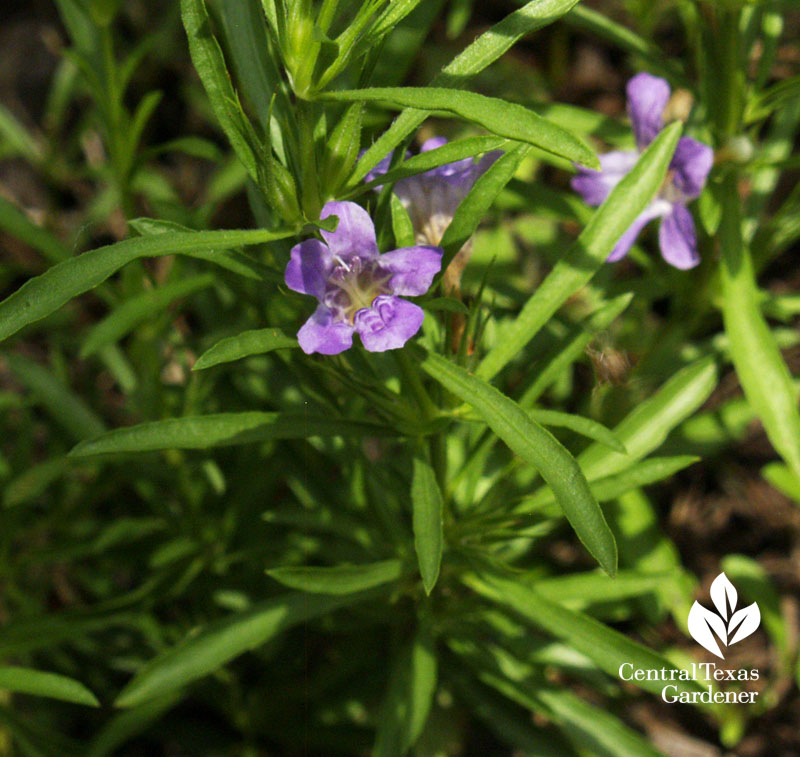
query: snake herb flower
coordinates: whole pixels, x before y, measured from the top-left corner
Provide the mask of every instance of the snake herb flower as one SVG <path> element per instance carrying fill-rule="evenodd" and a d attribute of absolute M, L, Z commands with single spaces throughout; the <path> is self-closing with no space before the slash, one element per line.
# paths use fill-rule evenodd
<path fill-rule="evenodd" d="M 477 180 L 503 153 L 499 151 L 493 151 L 486 154 L 478 161 L 468 158 L 439 166 L 417 175 L 401 179 L 396 182 L 393 190 L 409 213 L 418 243 L 439 245 L 459 205 Z M 419 152 L 427 152 L 444 146 L 449 141 L 444 137 L 433 137 L 423 143 Z M 391 154 L 385 158 L 367 175 L 366 180 L 371 181 L 387 171 L 391 160 Z"/>
<path fill-rule="evenodd" d="M 679 141 L 669 168 L 668 179 L 655 199 L 645 209 L 623 235 L 608 258 L 609 263 L 624 257 L 645 225 L 655 218 L 662 218 L 659 229 L 659 244 L 662 256 L 672 266 L 685 270 L 696 266 L 699 262 L 694 221 L 687 207 L 688 202 L 700 196 L 713 162 L 713 151 L 711 147 L 691 138 L 683 137 Z M 579 193 L 587 204 L 598 207 L 603 202 L 613 188 L 634 166 L 641 152 L 649 145 L 664 126 L 663 115 L 670 96 L 670 87 L 666 80 L 641 72 L 627 83 L 628 108 L 638 151 L 612 151 L 600 156 L 601 170 L 597 171 L 581 167 L 571 183 L 572 188 Z"/>
<path fill-rule="evenodd" d="M 340 220 L 335 232 L 321 231 L 325 243 L 315 239 L 306 240 L 293 248 L 285 273 L 286 284 L 291 290 L 316 297 L 319 302 L 317 309 L 297 333 L 299 344 L 306 353 L 337 354 L 351 347 L 354 332 L 358 332 L 367 351 L 378 352 L 400 348 L 420 329 L 424 316 L 423 309 L 398 295 L 418 296 L 425 293 L 440 270 L 443 252 L 440 248 L 429 246 L 406 247 L 382 254 L 378 252 L 374 224 L 366 211 L 354 202 L 334 202 L 324 205 L 320 218 L 336 215 Z"/>
<path fill-rule="evenodd" d="M 445 232 L 452 221 L 458 207 L 478 179 L 504 153 L 498 149 L 487 153 L 477 161 L 470 157 L 436 167 L 425 172 L 398 180 L 392 189 L 409 214 L 417 243 L 437 246 L 441 244 Z M 443 284 L 446 294 L 458 290 L 462 272 L 468 261 L 472 247 L 470 239 L 462 248 L 451 262 L 444 276 Z M 392 153 L 376 165 L 365 178 L 369 183 L 388 171 L 392 157 Z M 444 146 L 449 141 L 444 137 L 439 136 L 425 140 L 419 152 L 427 152 Z"/>

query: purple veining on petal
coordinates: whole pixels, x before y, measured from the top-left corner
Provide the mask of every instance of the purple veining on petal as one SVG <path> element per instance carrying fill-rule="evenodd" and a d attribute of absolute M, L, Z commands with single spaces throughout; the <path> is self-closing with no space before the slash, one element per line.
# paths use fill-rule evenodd
<path fill-rule="evenodd" d="M 335 355 L 352 347 L 353 326 L 349 322 L 336 319 L 332 311 L 321 303 L 312 315 L 299 330 L 297 336 L 300 346 L 306 354 L 317 353 L 328 355 Z"/>
<path fill-rule="evenodd" d="M 679 141 L 671 162 L 670 168 L 673 172 L 673 185 L 687 198 L 692 199 L 698 197 L 702 191 L 714 161 L 714 154 L 712 148 L 703 143 L 688 137 L 682 137 Z"/>
<path fill-rule="evenodd" d="M 424 317 L 424 311 L 418 306 L 394 295 L 383 295 L 376 298 L 370 308 L 359 310 L 355 315 L 354 326 L 367 350 L 374 352 L 379 352 L 402 347 L 421 327 Z"/>
<path fill-rule="evenodd" d="M 352 334 L 357 329 L 367 350 L 376 351 L 399 348 L 417 332 L 422 322 L 423 310 L 396 295 L 420 295 L 426 292 L 440 269 L 443 253 L 441 248 L 424 246 L 404 248 L 380 255 L 375 244 L 374 226 L 367 212 L 352 202 L 330 202 L 323 208 L 323 218 L 335 213 L 341 219 L 335 233 L 323 232 L 328 246 L 317 240 L 307 240 L 293 248 L 285 273 L 286 284 L 296 291 L 315 296 L 320 304 L 298 333 L 298 340 L 305 353 L 337 354 L 352 346 Z"/>
<path fill-rule="evenodd" d="M 632 169 L 639 157 L 637 153 L 632 151 L 613 151 L 599 156 L 601 167 L 600 171 L 578 166 L 578 174 L 571 179 L 571 188 L 580 194 L 589 206 L 598 206 L 604 202 L 610 192 L 623 177 Z"/>
<path fill-rule="evenodd" d="M 318 240 L 314 239 L 309 239 L 293 247 L 291 251 L 291 257 L 285 272 L 285 282 L 289 288 L 302 294 L 306 294 L 321 298 L 325 290 L 325 280 L 332 267 L 332 256 L 328 247 Z"/>
<path fill-rule="evenodd" d="M 640 150 L 645 148 L 663 128 L 663 114 L 670 96 L 670 88 L 667 81 L 643 72 L 630 79 L 626 88 L 628 103 L 628 109 L 636 142 Z"/>
<path fill-rule="evenodd" d="M 678 269 L 685 270 L 692 268 L 699 264 L 700 258 L 697 245 L 695 225 L 691 213 L 684 205 L 675 204 L 671 212 L 662 219 L 659 230 L 659 242 L 662 256 L 670 264 Z"/>
<path fill-rule="evenodd" d="M 339 219 L 338 226 L 334 232 L 322 230 L 321 233 L 333 256 L 346 260 L 353 256 L 364 258 L 377 256 L 378 252 L 374 225 L 368 213 L 356 203 L 348 202 L 330 201 L 324 206 L 320 216 L 321 220 L 335 214 Z"/>

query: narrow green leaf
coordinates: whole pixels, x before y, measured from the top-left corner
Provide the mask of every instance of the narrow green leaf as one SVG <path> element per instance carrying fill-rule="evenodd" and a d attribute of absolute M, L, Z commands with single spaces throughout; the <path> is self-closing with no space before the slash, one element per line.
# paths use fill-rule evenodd
<path fill-rule="evenodd" d="M 5 484 L 2 500 L 3 507 L 9 508 L 24 504 L 40 496 L 52 483 L 63 475 L 69 464 L 66 457 L 56 457 L 26 469 L 18 476 Z"/>
<path fill-rule="evenodd" d="M 191 58 L 206 91 L 216 118 L 241 161 L 254 181 L 258 179 L 258 160 L 253 151 L 254 133 L 253 128 L 244 114 L 230 79 L 221 48 L 214 37 L 204 0 L 181 0 L 181 15 L 188 39 Z"/>
<path fill-rule="evenodd" d="M 399 579 L 403 573 L 403 566 L 401 560 L 391 559 L 384 561 L 364 564 L 327 567 L 279 567 L 265 571 L 270 577 L 289 588 L 309 593 L 331 595 L 347 595 L 373 588 Z"/>
<path fill-rule="evenodd" d="M 599 502 L 606 502 L 616 498 L 629 491 L 661 481 L 668 478 L 683 469 L 699 461 L 700 458 L 693 456 L 676 456 L 663 458 L 651 458 L 631 466 L 616 474 L 594 479 L 589 479 L 591 491 Z M 514 508 L 515 513 L 528 512 L 556 502 L 555 497 L 549 489 L 543 488 Z"/>
<path fill-rule="evenodd" d="M 355 103 L 348 108 L 331 134 L 327 144 L 326 155 L 327 161 L 323 171 L 322 189 L 332 197 L 337 191 L 348 179 L 358 157 L 361 135 L 363 104 Z"/>
<path fill-rule="evenodd" d="M 662 757 L 661 753 L 649 746 L 643 737 L 628 727 L 614 715 L 584 701 L 570 691 L 547 684 L 538 670 L 497 644 L 487 643 L 485 650 L 467 642 L 454 641 L 452 647 L 475 667 L 481 681 L 492 687 L 512 701 L 556 723 L 580 754 L 589 754 L 593 757 Z M 544 754 L 552 753 L 548 749 Z"/>
<path fill-rule="evenodd" d="M 0 104 L 0 149 L 4 158 L 20 156 L 35 166 L 40 163 L 43 157 L 42 150 L 34 138 L 29 129 L 24 126 L 9 109 Z"/>
<path fill-rule="evenodd" d="M 649 64 L 648 69 L 661 74 L 685 87 L 691 86 L 683 72 L 683 67 L 664 55 L 662 48 L 644 38 L 628 27 L 614 20 L 608 15 L 581 4 L 574 8 L 565 18 L 566 22 L 591 34 L 593 38 L 605 39 L 617 47 L 641 58 Z"/>
<path fill-rule="evenodd" d="M 533 145 L 553 154 L 599 169 L 599 162 L 591 149 L 580 139 L 567 130 L 544 119 L 525 107 L 503 100 L 461 90 L 432 87 L 401 87 L 397 88 L 370 88 L 359 90 L 348 90 L 325 93 L 324 98 L 341 101 L 380 101 L 399 108 L 411 107 L 431 111 L 444 111 L 482 127 L 499 136 Z"/>
<path fill-rule="evenodd" d="M 671 578 L 669 574 L 642 574 L 630 571 L 621 571 L 612 579 L 601 573 L 578 573 L 535 580 L 533 588 L 546 599 L 564 604 L 576 603 L 580 605 L 598 602 L 620 601 L 658 591 L 668 584 Z"/>
<path fill-rule="evenodd" d="M 431 84 L 438 87 L 463 87 L 468 79 L 483 70 L 497 60 L 524 36 L 555 21 L 570 10 L 580 0 L 533 0 L 524 6 L 513 12 L 482 34 L 445 67 L 435 78 Z M 363 154 L 351 179 L 351 186 L 356 186 L 372 168 L 418 127 L 427 117 L 428 113 L 415 110 L 406 110 L 398 117 L 387 131 Z"/>
<path fill-rule="evenodd" d="M 2 666 L 0 670 L 0 690 L 56 699 L 77 704 L 99 707 L 100 704 L 92 692 L 79 682 L 62 675 L 14 666 Z"/>
<path fill-rule="evenodd" d="M 397 248 L 414 246 L 416 239 L 413 223 L 407 210 L 400 199 L 395 193 L 391 193 L 390 198 L 390 207 L 393 233 Z"/>
<path fill-rule="evenodd" d="M 444 233 L 441 244 L 445 251 L 442 264 L 443 273 L 455 256 L 473 235 L 493 203 L 514 175 L 518 167 L 529 151 L 526 146 L 520 146 L 502 156 L 484 173 L 479 177 L 464 199 L 459 203 L 452 220 Z"/>
<path fill-rule="evenodd" d="M 681 132 L 681 125 L 677 123 L 665 128 L 644 152 L 631 172 L 620 181 L 600 208 L 595 211 L 582 233 L 527 302 L 515 320 L 499 328 L 494 346 L 482 360 L 476 371 L 476 376 L 488 380 L 492 378 L 521 351 L 565 301 L 587 283 L 605 261 L 622 235 L 650 202 L 662 185 Z"/>
<path fill-rule="evenodd" d="M 383 12 L 376 20 L 369 31 L 370 35 L 376 38 L 392 30 L 407 16 L 414 10 L 421 0 L 394 0 Z"/>
<path fill-rule="evenodd" d="M 249 230 L 162 233 L 151 237 L 129 239 L 93 250 L 57 264 L 43 274 L 28 281 L 14 293 L 0 303 L 0 342 L 25 326 L 49 315 L 71 299 L 94 288 L 128 263 L 139 258 L 178 254 L 191 255 L 245 245 L 253 245 L 281 239 L 292 235 L 291 231 L 277 232 L 259 229 Z"/>
<path fill-rule="evenodd" d="M 443 502 L 435 474 L 429 462 L 420 455 L 416 455 L 413 464 L 413 473 L 411 489 L 411 498 L 413 510 L 413 526 L 415 547 L 424 588 L 429 595 L 436 584 L 440 569 L 443 547 Z"/>
<path fill-rule="evenodd" d="M 22 383 L 46 409 L 49 414 L 77 441 L 97 436 L 106 430 L 103 422 L 84 402 L 82 398 L 73 392 L 45 367 L 18 354 L 7 354 L 6 359 L 12 371 Z"/>
<path fill-rule="evenodd" d="M 67 258 L 71 257 L 71 250 L 47 230 L 32 223 L 17 207 L 0 196 L 0 229 L 29 245 L 40 252 L 49 260 L 56 263 Z"/>
<path fill-rule="evenodd" d="M 177 645 L 160 654 L 144 666 L 124 688 L 115 701 L 117 707 L 131 707 L 143 704 L 157 697 L 163 696 L 213 672 L 243 653 L 257 648 L 287 629 L 340 608 L 374 596 L 373 591 L 339 597 L 291 593 L 265 601 L 247 611 L 208 625 L 199 632 L 192 633 Z"/>
<path fill-rule="evenodd" d="M 578 462 L 589 481 L 619 473 L 661 446 L 670 431 L 687 418 L 703 404 L 716 386 L 718 373 L 713 358 L 705 358 L 679 371 L 664 384 L 653 396 L 641 403 L 615 427 L 614 432 L 626 448 L 627 454 L 616 453 L 601 445 L 593 444 L 578 456 Z"/>
<path fill-rule="evenodd" d="M 789 498 L 800 504 L 800 477 L 796 476 L 788 466 L 778 462 L 769 463 L 761 469 L 761 475 L 769 484 Z"/>
<path fill-rule="evenodd" d="M 245 99 L 251 104 L 258 116 L 263 129 L 269 129 L 268 117 L 273 94 L 281 81 L 269 43 L 265 16 L 259 0 L 223 0 L 219 6 L 234 69 L 241 84 Z M 275 133 L 273 132 L 272 140 L 275 145 Z"/>
<path fill-rule="evenodd" d="M 115 308 L 92 328 L 81 347 L 80 358 L 86 358 L 96 353 L 106 346 L 114 343 L 125 337 L 140 324 L 150 319 L 164 310 L 177 300 L 208 287 L 214 283 L 215 277 L 211 274 L 202 274 L 185 278 L 130 298 Z"/>
<path fill-rule="evenodd" d="M 515 403 L 496 389 L 442 357 L 429 353 L 420 366 L 447 389 L 471 405 L 483 418 L 489 427 L 517 454 L 539 471 L 556 495 L 559 504 L 579 538 L 605 571 L 612 576 L 617 570 L 617 553 L 613 536 L 584 476 L 573 457 L 548 431 L 534 421 Z"/>
<path fill-rule="evenodd" d="M 364 184 L 360 191 L 381 185 L 393 183 L 401 179 L 420 174 L 440 166 L 468 158 L 473 158 L 495 149 L 510 148 L 514 144 L 503 138 L 479 136 L 460 139 L 445 144 L 440 147 L 413 155 L 402 162 L 396 167 L 377 177 L 370 182 Z"/>
<path fill-rule="evenodd" d="M 722 290 L 720 302 L 725 330 L 730 342 L 730 354 L 745 395 L 763 424 L 770 441 L 796 476 L 800 477 L 800 411 L 797 394 L 789 371 L 759 306 L 760 299 L 749 249 L 745 245 L 742 238 L 741 204 L 735 176 L 731 175 L 725 182 L 723 190 L 723 214 L 720 226 L 720 239 L 722 251 L 721 272 Z"/>
<path fill-rule="evenodd" d="M 551 384 L 570 366 L 584 354 L 586 348 L 598 332 L 608 327 L 627 307 L 633 298 L 633 294 L 627 293 L 613 299 L 587 318 L 584 323 L 577 324 L 553 347 L 552 351 L 541 358 L 541 365 L 536 376 L 519 401 L 520 407 L 527 408 L 534 404 Z"/>
<path fill-rule="evenodd" d="M 297 339 L 285 335 L 281 330 L 272 328 L 246 331 L 235 336 L 226 338 L 218 342 L 200 356 L 191 370 L 202 370 L 222 363 L 235 361 L 253 355 L 266 353 L 279 349 L 289 349 L 298 347 Z"/>
<path fill-rule="evenodd" d="M 81 457 L 102 454 L 180 449 L 204 449 L 278 439 L 306 438 L 316 436 L 385 436 L 394 434 L 393 430 L 372 423 L 304 415 L 300 413 L 253 412 L 223 413 L 167 419 L 114 430 L 96 438 L 82 442 L 70 451 L 70 457 Z"/>
<path fill-rule="evenodd" d="M 107 720 L 99 731 L 94 735 L 89 743 L 85 753 L 85 757 L 107 757 L 114 754 L 119 754 L 120 747 L 146 730 L 178 702 L 178 698 L 175 694 L 165 697 L 160 697 L 147 702 L 138 707 L 118 713 Z"/>
<path fill-rule="evenodd" d="M 528 411 L 531 418 L 542 425 L 566 428 L 586 437 L 594 440 L 618 452 L 625 453 L 625 447 L 615 434 L 603 425 L 591 419 L 571 414 L 556 411 L 536 408 Z"/>
<path fill-rule="evenodd" d="M 269 268 L 248 255 L 236 250 L 207 249 L 202 248 L 182 253 L 190 257 L 207 261 L 246 278 L 258 281 L 263 280 L 282 284 L 284 280 L 282 273 Z M 170 221 L 144 217 L 128 220 L 129 226 L 142 236 L 150 236 L 172 232 L 198 233 L 195 230 Z"/>
<path fill-rule="evenodd" d="M 411 643 L 402 650 L 395 661 L 379 721 L 375 748 L 373 753 L 375 757 L 402 757 L 417 742 L 428 718 L 437 684 L 437 661 L 433 642 L 428 627 L 422 626 Z"/>
<path fill-rule="evenodd" d="M 542 595 L 519 581 L 493 575 L 480 577 L 469 574 L 464 577 L 464 582 L 483 597 L 509 608 L 538 628 L 565 642 L 594 661 L 597 666 L 617 680 L 621 666 L 626 662 L 634 668 L 678 670 L 668 659 L 636 642 L 619 632 L 582 613 L 570 610 Z M 669 683 L 676 686 L 678 691 L 696 692 L 704 690 L 700 683 L 692 680 L 680 681 L 676 675 L 676 680 Z M 659 681 L 631 681 L 648 692 L 660 694 L 664 684 Z"/>

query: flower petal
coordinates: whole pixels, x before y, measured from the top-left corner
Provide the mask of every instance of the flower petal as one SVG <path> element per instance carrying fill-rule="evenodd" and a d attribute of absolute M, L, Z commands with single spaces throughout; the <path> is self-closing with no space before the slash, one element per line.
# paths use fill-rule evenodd
<path fill-rule="evenodd" d="M 380 161 L 365 175 L 364 180 L 367 184 L 372 181 L 387 173 L 390 167 L 394 152 L 393 151 Z M 374 191 L 379 192 L 382 188 L 382 184 L 374 187 Z M 362 150 L 359 154 L 359 160 L 366 151 L 367 150 Z"/>
<path fill-rule="evenodd" d="M 638 154 L 633 151 L 612 151 L 599 156 L 601 170 L 597 171 L 579 166 L 577 175 L 572 178 L 571 183 L 572 189 L 580 194 L 589 206 L 598 206 L 604 202 L 610 192 L 616 185 L 633 167 L 638 159 Z"/>
<path fill-rule="evenodd" d="M 382 254 L 379 259 L 380 267 L 394 274 L 389 282 L 393 294 L 416 296 L 424 294 L 430 287 L 434 277 L 441 269 L 443 250 L 437 247 L 427 246 L 413 246 L 399 249 Z"/>
<path fill-rule="evenodd" d="M 678 269 L 685 270 L 695 267 L 700 262 L 700 258 L 697 247 L 696 234 L 694 221 L 690 212 L 684 205 L 677 204 L 673 206 L 672 212 L 661 221 L 659 232 L 659 240 L 662 257 L 670 264 Z"/>
<path fill-rule="evenodd" d="M 353 327 L 347 320 L 335 320 L 333 313 L 327 306 L 320 305 L 313 314 L 299 330 L 297 336 L 299 344 L 306 354 L 318 353 L 328 355 L 334 355 L 348 349 L 352 346 Z"/>
<path fill-rule="evenodd" d="M 631 226 L 626 230 L 607 259 L 607 262 L 615 262 L 623 258 L 628 252 L 645 225 L 656 217 L 663 216 L 670 212 L 672 208 L 671 204 L 663 200 L 656 200 L 648 206 L 645 209 L 635 220 Z"/>
<path fill-rule="evenodd" d="M 448 143 L 448 138 L 441 136 L 437 136 L 430 138 L 424 142 L 420 149 L 422 153 L 443 147 L 444 145 Z"/>
<path fill-rule="evenodd" d="M 670 96 L 670 88 L 668 82 L 661 78 L 643 72 L 630 79 L 627 85 L 628 110 L 631 118 L 634 135 L 638 146 L 641 150 L 648 145 L 663 128 L 662 116 Z"/>
<path fill-rule="evenodd" d="M 670 166 L 673 173 L 673 184 L 688 198 L 695 198 L 701 193 L 714 161 L 714 153 L 712 148 L 703 143 L 688 137 L 683 137 L 679 141 Z"/>
<path fill-rule="evenodd" d="M 374 300 L 371 307 L 359 310 L 355 316 L 355 329 L 360 334 L 363 345 L 368 351 L 377 352 L 400 348 L 420 329 L 424 318 L 424 311 L 415 304 L 391 295 L 381 295 Z"/>
<path fill-rule="evenodd" d="M 323 219 L 335 214 L 339 219 L 337 229 L 333 232 L 322 230 L 321 233 L 328 245 L 332 254 L 346 260 L 354 256 L 364 259 L 373 258 L 378 255 L 377 245 L 374 225 L 368 213 L 356 203 L 350 202 L 331 201 L 324 206 L 320 217 Z"/>
<path fill-rule="evenodd" d="M 285 281 L 288 287 L 294 291 L 321 299 L 325 290 L 325 280 L 332 267 L 332 256 L 328 247 L 318 240 L 314 239 L 309 239 L 293 247 L 291 251 L 291 256 L 285 271 Z"/>

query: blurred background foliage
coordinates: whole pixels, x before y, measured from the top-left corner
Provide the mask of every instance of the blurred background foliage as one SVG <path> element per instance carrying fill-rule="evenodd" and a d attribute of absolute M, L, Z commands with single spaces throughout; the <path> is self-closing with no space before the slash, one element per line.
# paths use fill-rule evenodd
<path fill-rule="evenodd" d="M 384 438 L 275 440 L 228 448 L 69 458 L 73 446 L 117 427 L 188 415 L 338 404 L 365 418 L 376 386 L 391 381 L 395 365 L 385 356 L 350 355 L 349 362 L 303 363 L 280 351 L 239 361 L 235 370 L 191 371 L 199 355 L 226 336 L 267 325 L 299 325 L 297 303 L 276 285 L 291 241 L 264 247 L 255 261 L 232 260 L 225 269 L 185 255 L 135 261 L 91 292 L 26 328 L 0 353 L 0 663 L 57 673 L 80 682 L 98 698 L 65 685 L 57 699 L 4 692 L 0 674 L 0 753 L 35 755 L 352 755 L 374 753 L 404 753 L 414 732 L 416 755 L 587 754 L 752 755 L 800 753 L 800 700 L 794 683 L 800 594 L 800 484 L 779 461 L 739 388 L 713 298 L 720 296 L 713 244 L 718 203 L 701 199 L 705 261 L 690 275 L 668 268 L 642 239 L 627 261 L 604 269 L 548 325 L 502 379 L 507 392 L 614 427 L 644 403 L 660 424 L 640 452 L 660 456 L 640 485 L 603 500 L 622 556 L 617 584 L 605 578 L 545 501 L 534 518 L 511 514 L 534 475 L 491 442 L 481 446 L 478 466 L 466 464 L 480 434 L 465 429 L 449 448 L 454 502 L 476 505 L 447 535 L 464 549 L 443 565 L 439 585 L 428 599 L 414 576 L 377 575 L 376 587 L 395 580 L 379 600 L 351 604 L 320 594 L 276 610 L 270 602 L 287 591 L 264 571 L 281 566 L 384 562 L 409 552 L 408 471 L 395 461 L 396 443 Z M 4 297 L 60 260 L 129 236 L 129 221 L 143 216 L 193 229 L 276 227 L 275 215 L 225 140 L 190 58 L 177 2 L 38 0 L 6 6 L 0 36 L 0 288 Z M 699 70 L 713 83 L 701 38 L 714 4 L 664 0 L 583 2 L 568 16 L 526 38 L 470 82 L 471 90 L 531 106 L 599 146 L 632 146 L 624 115 L 624 82 L 642 67 L 696 90 Z M 727 665 L 764 670 L 757 708 L 674 707 L 612 679 L 576 646 L 528 628 L 519 616 L 476 603 L 457 578 L 498 552 L 523 566 L 546 600 L 584 611 L 681 664 L 699 654 L 684 632 L 687 607 L 722 569 L 763 612 L 763 631 L 737 646 Z M 800 266 L 796 154 L 797 91 L 774 88 L 798 76 L 798 14 L 789 3 L 754 4 L 747 77 L 758 84 L 742 140 L 723 145 L 750 172 L 777 172 L 752 242 L 765 313 L 788 365 L 797 373 Z M 462 286 L 466 304 L 481 317 L 515 313 L 569 246 L 592 213 L 569 189 L 570 164 L 528 156 L 479 229 Z M 424 85 L 475 37 L 516 9 L 519 3 L 425 0 L 392 31 L 373 61 L 371 86 Z M 207 671 L 191 652 L 168 687 L 133 676 L 198 629 L 249 613 L 257 629 L 296 626 L 260 645 L 239 637 Z M 225 54 L 233 61 L 276 59 L 276 51 L 242 49 L 255 3 L 208 2 Z M 408 669 L 434 702 L 426 723 L 393 710 L 408 687 Z M 254 67 L 233 69 L 255 121 L 269 113 Z M 474 128 L 441 118 L 428 120 L 416 138 L 472 136 Z M 368 110 L 363 148 L 391 122 L 388 111 Z M 570 343 L 573 357 L 531 386 L 529 358 L 539 372 Z M 573 450 L 588 444 L 563 428 L 557 434 Z M 481 333 L 490 345 L 497 324 L 490 319 Z M 766 138 L 791 120 L 780 143 Z M 257 277 L 242 277 L 241 267 L 256 266 Z"/>

